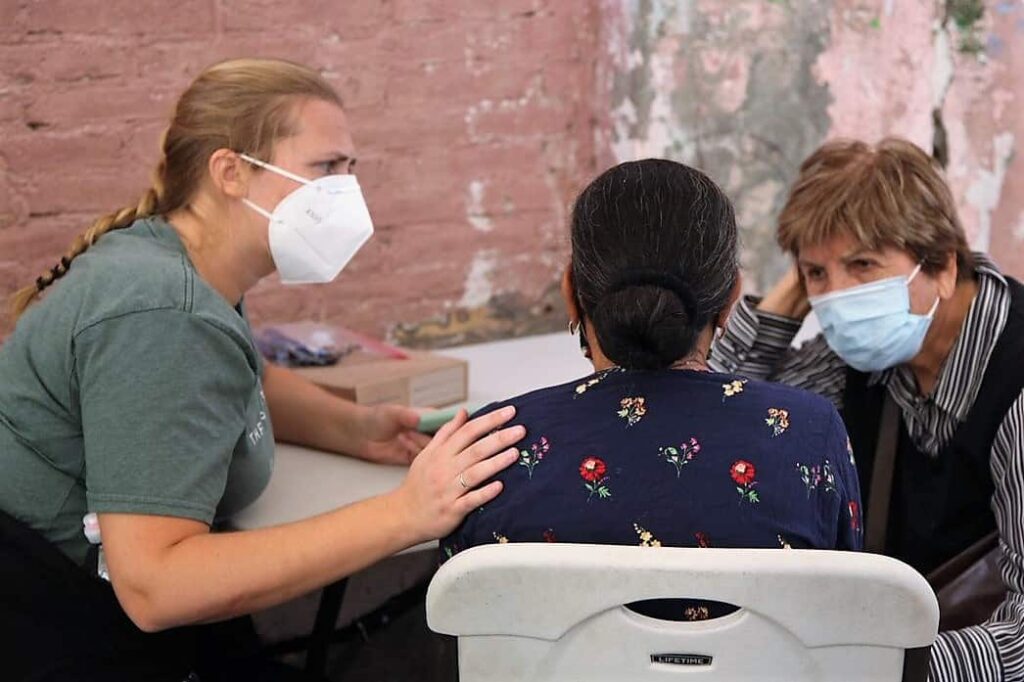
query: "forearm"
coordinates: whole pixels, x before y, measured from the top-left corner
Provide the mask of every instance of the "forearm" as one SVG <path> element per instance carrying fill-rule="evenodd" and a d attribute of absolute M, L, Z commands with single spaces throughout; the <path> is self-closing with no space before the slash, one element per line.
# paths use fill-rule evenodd
<path fill-rule="evenodd" d="M 275 434 L 277 440 L 334 452 L 354 453 L 356 445 L 353 435 L 356 431 L 356 424 L 365 408 L 337 397 L 288 369 L 268 364 L 265 370 L 263 384 Z"/>
<path fill-rule="evenodd" d="M 133 563 L 130 572 L 121 573 L 119 562 L 110 561 L 111 578 L 119 598 L 128 615 L 143 629 L 154 631 L 187 624 L 220 620 L 249 613 L 288 601 L 360 570 L 407 547 L 427 539 L 416 535 L 409 524 L 401 522 L 397 495 L 391 494 L 369 499 L 308 520 L 251 531 L 193 534 L 155 554 L 150 564 Z M 127 542 L 145 543 L 147 538 L 139 537 Z"/>

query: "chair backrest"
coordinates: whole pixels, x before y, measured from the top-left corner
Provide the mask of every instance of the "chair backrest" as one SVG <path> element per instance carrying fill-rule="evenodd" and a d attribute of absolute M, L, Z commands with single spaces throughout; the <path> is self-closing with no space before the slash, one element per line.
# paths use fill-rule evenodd
<path fill-rule="evenodd" d="M 516 543 L 476 547 L 456 555 L 440 568 L 430 585 L 426 601 L 428 623 L 432 630 L 458 637 L 461 682 L 501 680 L 660 680 L 682 675 L 687 680 L 925 680 L 928 652 L 936 636 L 939 612 L 934 593 L 921 575 L 900 561 L 878 555 L 817 550 L 649 548 L 624 546 Z M 639 601 L 676 598 L 706 600 L 735 605 L 738 610 L 725 616 L 697 622 L 666 621 L 639 614 L 624 605 Z"/>

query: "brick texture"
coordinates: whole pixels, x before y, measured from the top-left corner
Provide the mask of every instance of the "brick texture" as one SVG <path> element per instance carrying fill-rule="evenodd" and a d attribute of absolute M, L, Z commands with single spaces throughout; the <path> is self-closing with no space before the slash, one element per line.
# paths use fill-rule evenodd
<path fill-rule="evenodd" d="M 157 153 L 158 138 L 178 94 L 204 66 L 224 58 L 255 55 L 289 58 L 318 68 L 342 92 L 360 155 L 359 174 L 379 232 L 335 284 L 318 287 L 285 287 L 269 278 L 248 296 L 255 323 L 311 318 L 335 321 L 384 336 L 401 327 L 405 343 L 436 344 L 460 340 L 440 333 L 421 340 L 415 330 L 427 321 L 440 328 L 456 312 L 474 307 L 485 320 L 497 301 L 519 307 L 514 324 L 485 325 L 484 336 L 561 326 L 561 316 L 547 300 L 567 256 L 566 209 L 576 190 L 594 172 L 593 133 L 589 112 L 597 17 L 589 0 L 318 0 L 286 3 L 275 0 L 110 0 L 99 4 L 64 0 L 10 0 L 0 4 L 0 295 L 5 296 L 50 266 L 72 238 L 96 215 L 133 201 L 144 187 Z M 0 338 L 11 329 L 0 321 Z"/>
<path fill-rule="evenodd" d="M 665 156 L 698 165 L 716 177 L 734 199 L 744 234 L 746 279 L 752 289 L 767 288 L 789 263 L 774 244 L 775 218 L 801 159 L 829 136 L 850 135 L 872 140 L 883 134 L 905 135 L 927 147 L 942 136 L 948 147 L 951 184 L 972 242 L 993 252 L 1010 274 L 1024 275 L 1024 196 L 1021 101 L 1024 96 L 1024 4 L 986 0 L 981 20 L 967 29 L 943 20 L 944 3 L 891 3 L 884 0 L 816 0 L 802 4 L 741 0 L 703 0 L 699 2 L 607 0 L 176 0 L 1 0 L 0 22 L 0 297 L 33 280 L 96 215 L 134 201 L 147 182 L 162 128 L 178 94 L 206 64 L 236 56 L 282 57 L 312 65 L 334 83 L 345 100 L 360 156 L 359 173 L 378 232 L 335 284 L 317 287 L 284 287 L 270 277 L 249 294 L 249 306 L 255 323 L 312 319 L 337 322 L 413 345 L 439 345 L 564 327 L 556 283 L 568 257 L 567 214 L 572 197 L 603 166 L 640 156 Z M 0 340 L 11 326 L 0 320 Z"/>

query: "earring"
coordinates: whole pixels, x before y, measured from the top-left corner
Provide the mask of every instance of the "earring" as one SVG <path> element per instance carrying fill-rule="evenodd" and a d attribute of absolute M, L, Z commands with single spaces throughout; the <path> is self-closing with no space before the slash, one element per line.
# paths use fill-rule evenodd
<path fill-rule="evenodd" d="M 568 323 L 568 328 L 570 335 L 575 335 L 579 327 L 579 323 L 571 320 Z"/>

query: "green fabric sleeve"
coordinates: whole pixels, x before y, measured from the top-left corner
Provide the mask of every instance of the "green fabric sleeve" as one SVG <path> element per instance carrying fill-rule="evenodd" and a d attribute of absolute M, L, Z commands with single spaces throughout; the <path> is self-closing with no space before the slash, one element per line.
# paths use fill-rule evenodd
<path fill-rule="evenodd" d="M 181 310 L 162 309 L 129 314 L 100 322 L 79 333 L 75 339 L 76 372 L 80 395 L 86 468 L 87 503 L 90 511 L 169 515 L 211 523 L 224 491 L 233 449 L 245 430 L 245 407 L 257 378 L 238 339 L 225 329 L 201 317 Z"/>

